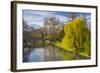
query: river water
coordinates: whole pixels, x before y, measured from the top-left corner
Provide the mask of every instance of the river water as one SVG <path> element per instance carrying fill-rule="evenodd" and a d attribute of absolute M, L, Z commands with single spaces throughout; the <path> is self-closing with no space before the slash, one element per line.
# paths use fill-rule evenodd
<path fill-rule="evenodd" d="M 48 46 L 46 47 L 32 48 L 24 48 L 23 57 L 23 62 L 36 62 L 49 61 L 55 61 L 68 60 L 76 60 L 75 55 L 75 53 L 69 52 L 57 47 L 52 46 Z M 79 56 L 80 57 L 76 59 L 87 59 L 85 57 Z"/>

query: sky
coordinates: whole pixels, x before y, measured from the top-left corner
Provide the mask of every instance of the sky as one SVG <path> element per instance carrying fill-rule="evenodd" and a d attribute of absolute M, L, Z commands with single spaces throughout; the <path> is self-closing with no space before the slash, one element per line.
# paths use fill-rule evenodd
<path fill-rule="evenodd" d="M 52 17 L 53 16 L 58 18 L 61 23 L 63 23 L 63 24 L 68 22 L 69 20 L 69 13 L 71 12 L 67 12 L 53 11 L 46 11 L 32 10 L 23 10 L 23 14 L 21 15 L 23 15 L 23 19 L 26 21 L 29 26 L 33 26 L 35 28 L 43 27 L 44 18 L 48 17 Z M 90 24 L 91 20 L 91 14 L 89 13 L 76 13 L 76 16 L 85 16 L 86 19 L 88 24 Z"/>

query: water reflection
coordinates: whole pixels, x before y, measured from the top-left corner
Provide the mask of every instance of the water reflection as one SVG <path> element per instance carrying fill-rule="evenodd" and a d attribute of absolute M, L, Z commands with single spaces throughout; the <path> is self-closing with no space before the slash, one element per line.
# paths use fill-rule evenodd
<path fill-rule="evenodd" d="M 35 62 L 44 61 L 44 55 L 43 57 L 44 49 L 45 48 L 35 48 L 34 51 L 33 49 L 29 55 L 28 62 Z"/>
<path fill-rule="evenodd" d="M 36 62 L 49 61 L 55 61 L 66 60 L 70 60 L 81 59 L 85 59 L 85 57 L 79 56 L 79 58 L 75 58 L 75 53 L 69 52 L 57 47 L 53 46 L 46 46 L 46 47 L 32 48 L 25 48 L 24 51 L 23 58 L 23 62 Z"/>

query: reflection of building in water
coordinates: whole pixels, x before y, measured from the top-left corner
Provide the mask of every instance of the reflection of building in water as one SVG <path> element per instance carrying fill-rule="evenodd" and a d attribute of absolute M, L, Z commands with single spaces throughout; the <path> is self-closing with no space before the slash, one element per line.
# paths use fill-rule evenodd
<path fill-rule="evenodd" d="M 58 48 L 53 46 L 48 46 L 43 49 L 45 49 L 44 52 L 44 60 L 47 61 L 56 61 L 63 60 L 62 54 L 61 53 L 61 49 Z"/>

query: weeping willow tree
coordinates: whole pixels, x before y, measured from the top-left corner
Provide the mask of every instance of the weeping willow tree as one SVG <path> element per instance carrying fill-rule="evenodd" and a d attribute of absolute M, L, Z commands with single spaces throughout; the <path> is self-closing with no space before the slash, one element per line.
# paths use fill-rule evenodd
<path fill-rule="evenodd" d="M 90 45 L 91 47 L 90 42 L 91 42 L 90 39 L 91 41 L 90 33 L 90 29 L 87 28 L 86 22 L 84 18 L 85 17 L 78 17 L 76 18 L 64 25 L 64 34 L 65 32 L 64 38 L 63 38 L 61 43 L 60 46 L 61 47 L 66 50 L 75 51 L 76 55 L 80 54 L 79 53 L 79 52 L 83 52 L 85 54 L 89 56 L 90 54 Z M 85 49 L 84 50 L 84 51 L 81 50 Z"/>

